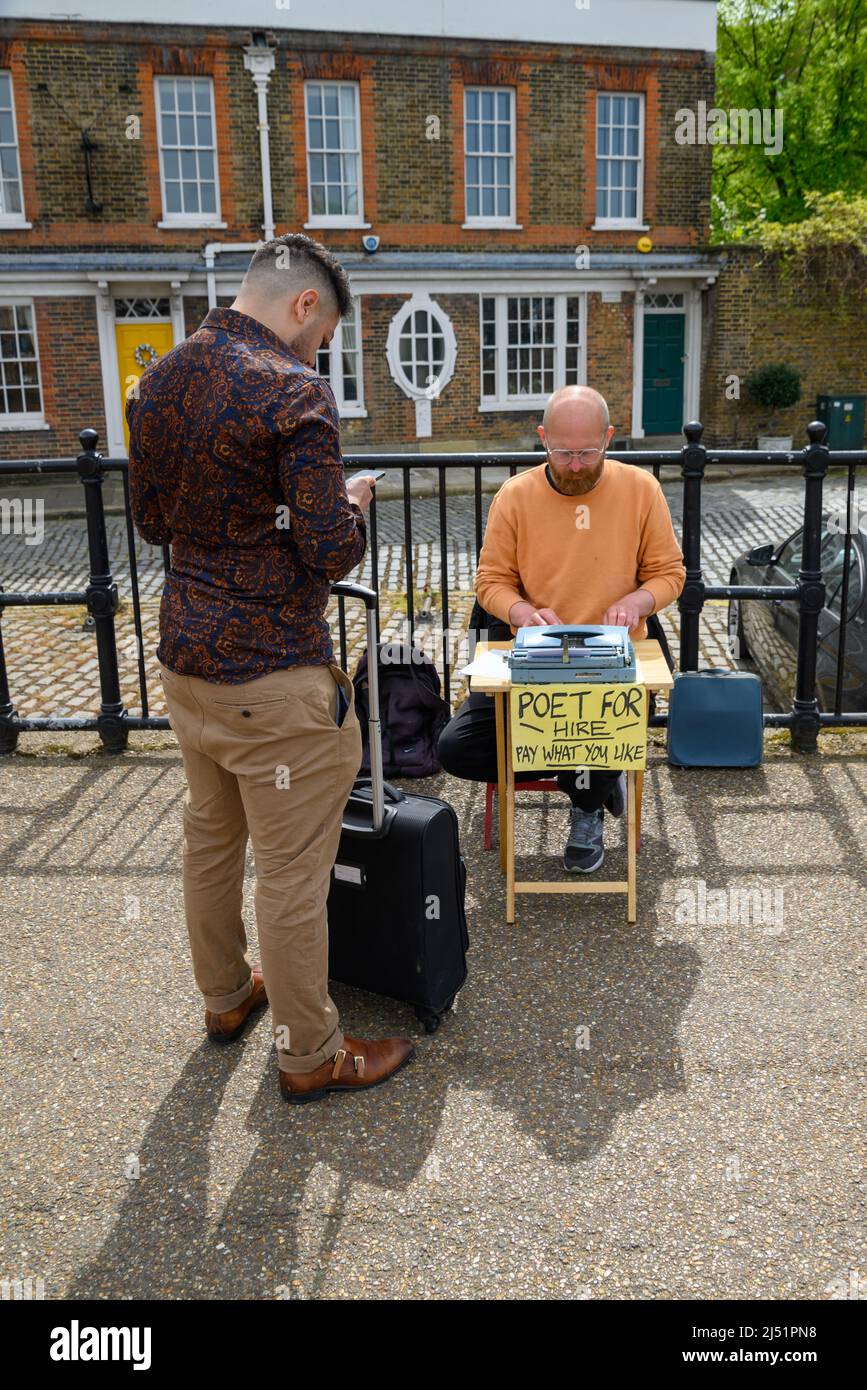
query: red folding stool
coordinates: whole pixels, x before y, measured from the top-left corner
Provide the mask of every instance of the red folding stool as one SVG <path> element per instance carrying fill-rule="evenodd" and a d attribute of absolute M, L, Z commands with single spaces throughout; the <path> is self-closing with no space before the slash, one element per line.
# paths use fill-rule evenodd
<path fill-rule="evenodd" d="M 483 845 L 485 850 L 490 850 L 492 846 L 493 803 L 497 788 L 497 782 L 487 782 L 486 787 L 485 812 L 484 819 L 484 836 Z M 558 783 L 555 779 L 515 782 L 515 791 L 556 791 L 560 790 Z"/>

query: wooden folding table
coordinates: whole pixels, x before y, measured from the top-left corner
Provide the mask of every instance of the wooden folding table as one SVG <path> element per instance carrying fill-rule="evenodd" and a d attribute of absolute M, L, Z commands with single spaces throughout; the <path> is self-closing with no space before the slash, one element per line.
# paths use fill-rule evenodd
<path fill-rule="evenodd" d="M 500 863 L 506 877 L 506 922 L 513 925 L 515 920 L 515 898 L 517 893 L 624 893 L 627 897 L 627 920 L 633 924 L 636 919 L 636 857 L 639 844 L 643 771 L 627 771 L 627 879 L 623 880 L 515 881 L 515 778 L 511 750 L 510 705 L 511 679 L 507 676 L 480 675 L 470 677 L 470 692 L 491 694 L 495 702 L 497 750 Z M 646 639 L 634 642 L 637 664 L 636 684 L 644 685 L 648 692 L 669 692 L 673 685 L 673 677 L 657 640 Z M 480 642 L 476 649 L 476 657 L 494 649 L 508 651 L 512 644 L 508 642 Z"/>

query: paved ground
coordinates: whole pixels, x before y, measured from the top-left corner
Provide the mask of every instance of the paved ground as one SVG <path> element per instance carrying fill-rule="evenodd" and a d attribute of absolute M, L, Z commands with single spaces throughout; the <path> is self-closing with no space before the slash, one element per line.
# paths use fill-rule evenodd
<path fill-rule="evenodd" d="M 765 765 L 754 771 L 689 773 L 668 768 L 657 743 L 647 781 L 638 924 L 626 926 L 623 899 L 519 899 L 519 925 L 506 929 L 497 856 L 481 851 L 482 789 L 441 777 L 419 789 L 441 791 L 457 808 L 469 871 L 470 976 L 455 1013 L 434 1038 L 420 1038 L 417 1062 L 389 1086 L 295 1110 L 280 1101 L 266 1015 L 239 1044 L 221 1050 L 207 1044 L 189 968 L 179 880 L 182 765 L 170 735 L 142 735 L 122 759 L 99 753 L 94 735 L 23 735 L 20 753 L 0 760 L 3 1021 L 7 1082 L 0 1098 L 0 1276 L 44 1279 L 46 1297 L 273 1298 L 840 1298 L 864 1287 L 864 848 L 867 748 L 865 735 L 824 735 L 819 757 L 791 755 L 784 735 L 768 735 Z M 524 874 L 543 877 L 562 843 L 564 809 L 527 793 L 517 819 Z M 344 1022 L 356 1033 L 412 1030 L 413 1019 L 401 1006 L 337 987 Z M 688 899 L 705 890 L 758 888 L 768 895 L 763 911 L 709 926 Z M 609 868 L 623 873 L 620 824 L 609 828 Z M 249 879 L 246 920 L 255 941 Z"/>

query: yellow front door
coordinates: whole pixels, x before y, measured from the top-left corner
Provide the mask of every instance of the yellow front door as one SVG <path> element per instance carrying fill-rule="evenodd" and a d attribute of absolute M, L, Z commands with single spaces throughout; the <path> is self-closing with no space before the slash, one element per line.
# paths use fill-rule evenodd
<path fill-rule="evenodd" d="M 116 324 L 117 352 L 125 446 L 128 452 L 129 436 L 125 412 L 128 398 L 135 390 L 144 368 L 173 347 L 173 329 L 171 323 L 143 319 Z"/>

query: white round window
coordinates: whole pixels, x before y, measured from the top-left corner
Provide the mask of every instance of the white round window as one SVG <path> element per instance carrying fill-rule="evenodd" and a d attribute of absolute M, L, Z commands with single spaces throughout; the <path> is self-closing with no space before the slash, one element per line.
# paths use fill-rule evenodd
<path fill-rule="evenodd" d="M 424 397 L 434 400 L 452 377 L 456 355 L 456 340 L 450 320 L 441 308 L 427 295 L 416 295 L 397 312 L 390 326 L 387 349 L 390 370 L 395 381 L 408 396 L 416 399 Z"/>

